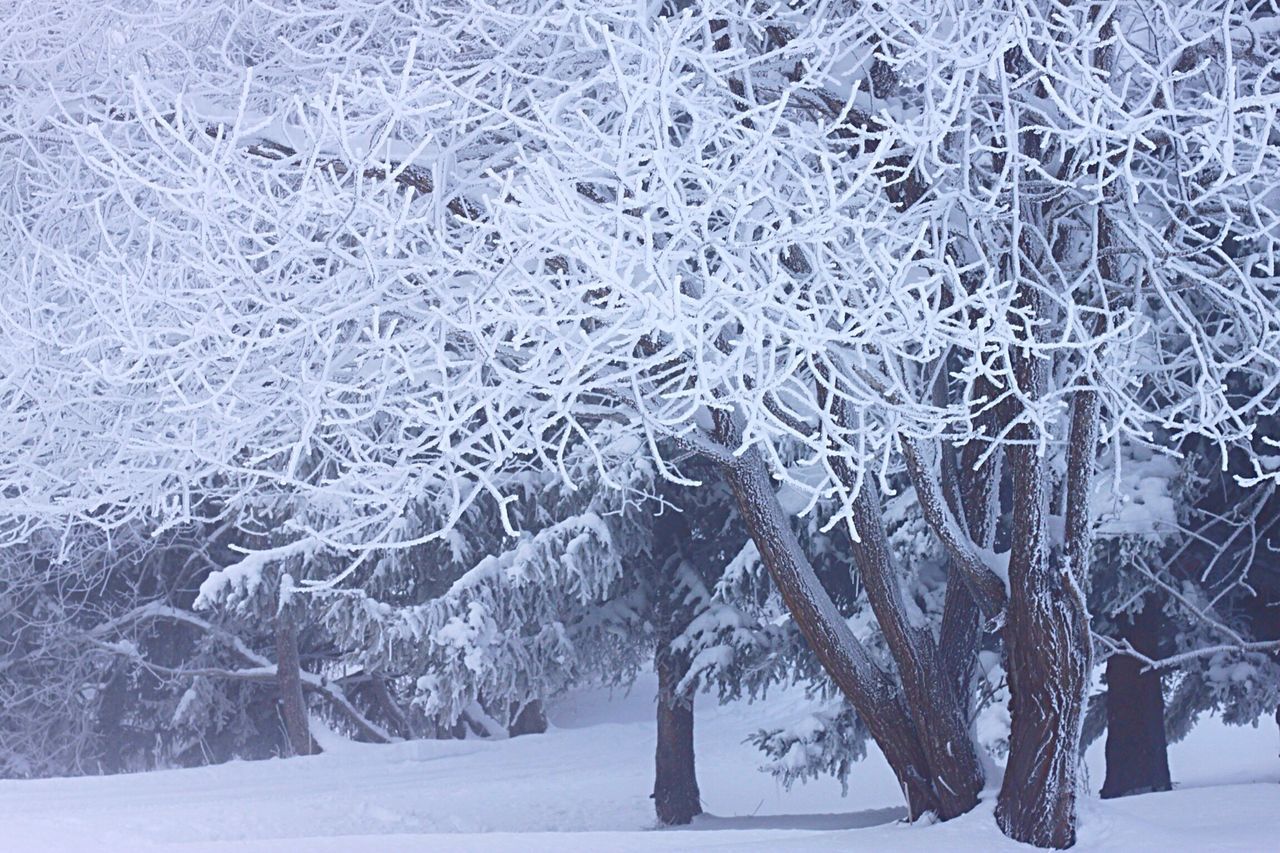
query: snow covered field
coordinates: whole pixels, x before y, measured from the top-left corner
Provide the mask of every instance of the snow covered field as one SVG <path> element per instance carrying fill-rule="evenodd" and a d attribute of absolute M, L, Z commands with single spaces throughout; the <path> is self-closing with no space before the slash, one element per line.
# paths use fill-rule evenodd
<path fill-rule="evenodd" d="M 997 851 L 1021 848 L 997 832 L 989 799 L 972 814 L 941 826 L 913 827 L 900 824 L 900 799 L 887 766 L 876 754 L 855 768 L 847 798 L 831 779 L 785 791 L 756 769 L 757 752 L 741 741 L 753 728 L 794 715 L 800 704 L 784 695 L 758 706 L 702 704 L 697 723 L 698 770 L 707 815 L 685 830 L 655 830 L 649 795 L 654 733 L 651 717 L 653 682 L 646 679 L 628 696 L 593 693 L 579 695 L 552 709 L 553 731 L 507 741 L 437 741 L 375 746 L 328 740 L 322 756 L 113 777 L 0 782 L 0 849 L 7 851 L 296 851 L 650 851 L 813 850 Z M 1229 728 L 1210 719 L 1169 752 L 1178 791 L 1084 804 L 1079 850 L 1153 851 L 1274 850 L 1280 835 L 1280 769 L 1275 727 Z M 1088 756 L 1095 789 L 1102 772 L 1101 741 Z"/>

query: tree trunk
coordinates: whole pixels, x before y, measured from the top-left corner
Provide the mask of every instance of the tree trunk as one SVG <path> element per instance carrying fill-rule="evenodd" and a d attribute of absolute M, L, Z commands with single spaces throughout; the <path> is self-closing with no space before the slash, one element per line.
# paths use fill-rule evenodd
<path fill-rule="evenodd" d="M 929 812 L 941 813 L 929 764 L 897 684 L 873 662 L 868 652 L 848 627 L 803 554 L 788 519 L 781 508 L 761 455 L 752 449 L 743 454 L 736 463 L 722 466 L 723 475 L 731 488 L 741 516 L 763 562 L 804 637 L 826 671 L 857 712 L 894 771 L 907 801 L 909 817 L 914 820 Z"/>
<path fill-rule="evenodd" d="M 1128 655 L 1114 654 L 1108 659 L 1106 668 L 1107 700 L 1106 776 L 1100 797 L 1110 798 L 1172 789 L 1167 754 L 1162 679 L 1159 670 L 1143 672 L 1144 664 Z M 1139 652 L 1150 657 L 1159 655 L 1161 608 L 1149 598 L 1142 611 L 1126 620 L 1121 635 Z"/>
<path fill-rule="evenodd" d="M 1075 843 L 1076 805 L 1079 786 L 1079 746 L 1091 655 L 1088 616 L 1080 584 L 1086 572 L 1089 543 L 1088 499 L 1097 437 L 1097 398 L 1090 391 L 1074 393 L 1068 451 L 1066 555 L 1053 554 L 1048 533 L 1050 479 L 1047 460 L 1036 452 L 1035 436 L 1024 426 L 1015 431 L 1023 442 L 1008 449 L 1013 479 L 1013 535 L 1009 568 L 1011 594 L 1005 630 L 1011 721 L 1009 757 L 995 815 L 1002 830 L 1015 840 L 1044 847 L 1066 848 Z M 1025 355 L 1017 359 L 1020 385 L 1032 396 L 1042 395 L 1046 382 L 1046 358 Z"/>
<path fill-rule="evenodd" d="M 370 687 L 377 705 L 387 721 L 387 728 L 396 736 L 403 738 L 409 738 L 413 736 L 411 724 L 396 700 L 391 693 L 387 678 L 375 674 L 371 676 Z"/>
<path fill-rule="evenodd" d="M 927 760 L 941 819 L 951 819 L 975 807 L 985 780 L 969 730 L 967 715 L 962 711 L 930 630 L 910 625 L 898 580 L 890 560 L 879 494 L 872 479 L 866 477 L 853 508 L 853 521 L 860 538 L 851 545 L 867 597 L 895 662 L 910 715 Z M 853 481 L 844 465 L 838 465 L 842 478 L 849 484 Z M 976 651 L 976 641 L 965 653 L 972 654 Z M 963 582 L 956 578 L 954 586 L 963 586 Z"/>
<path fill-rule="evenodd" d="M 938 646 L 942 674 L 949 683 L 959 711 L 968 726 L 971 712 L 975 665 L 982 637 L 980 609 L 974 601 L 967 585 L 953 575 L 948 577 L 945 594 Z"/>
<path fill-rule="evenodd" d="M 949 571 L 938 644 L 945 674 L 951 681 L 959 707 L 968 721 L 972 712 L 974 670 L 982 638 L 982 612 L 963 576 L 951 565 Z M 943 492 L 951 506 L 951 511 L 973 544 L 988 549 L 992 546 L 997 513 L 997 502 L 993 500 L 994 490 L 998 488 L 1001 455 L 998 451 L 983 467 L 977 467 L 979 447 L 976 443 L 960 448 L 958 463 L 955 456 L 943 455 L 942 476 Z"/>
<path fill-rule="evenodd" d="M 540 734 L 546 732 L 548 723 L 543 704 L 540 700 L 533 700 L 521 707 L 508 727 L 508 737 L 516 737 L 531 734 Z"/>
<path fill-rule="evenodd" d="M 653 796 L 658 820 L 664 825 L 681 825 L 690 823 L 693 817 L 702 813 L 699 788 L 696 777 L 694 742 L 694 714 L 692 697 L 680 691 L 677 687 L 688 671 L 689 661 L 687 656 L 671 651 L 669 632 L 660 631 L 655 656 L 655 667 L 658 677 L 657 716 L 657 739 L 655 757 L 655 779 Z"/>
<path fill-rule="evenodd" d="M 656 722 L 655 778 L 653 796 L 658 821 L 666 825 L 683 825 L 702 812 L 696 769 L 693 734 L 694 722 L 693 695 L 680 684 L 690 671 L 691 659 L 688 651 L 673 649 L 673 642 L 688 628 L 695 609 L 689 604 L 690 587 L 685 578 L 697 574 L 684 555 L 692 544 L 693 533 L 684 513 L 666 509 L 655 521 L 651 551 L 652 618 L 655 626 L 654 664 L 658 679 Z"/>
<path fill-rule="evenodd" d="M 297 629 L 291 606 L 286 604 L 280 608 L 276 618 L 277 684 L 290 755 L 310 755 L 320 752 L 310 733 L 308 712 L 303 693 Z"/>

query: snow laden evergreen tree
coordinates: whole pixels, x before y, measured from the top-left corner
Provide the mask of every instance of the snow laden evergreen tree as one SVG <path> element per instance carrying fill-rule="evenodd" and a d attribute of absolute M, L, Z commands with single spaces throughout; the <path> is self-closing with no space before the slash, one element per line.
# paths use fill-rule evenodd
<path fill-rule="evenodd" d="M 636 519 L 637 535 L 633 538 L 636 564 L 640 571 L 638 591 L 641 611 L 652 635 L 653 664 L 657 677 L 657 725 L 654 796 L 656 814 L 662 824 L 688 824 L 702 809 L 694 751 L 694 695 L 707 684 L 708 671 L 714 669 L 724 684 L 742 685 L 746 679 L 726 677 L 729 672 L 744 675 L 738 653 L 745 634 L 749 645 L 756 646 L 756 640 L 735 610 L 714 595 L 745 538 L 730 496 L 716 481 L 714 470 L 695 457 L 681 465 L 682 476 L 699 479 L 700 486 L 658 483 L 654 502 Z"/>
<path fill-rule="evenodd" d="M 38 534 L 23 548 L 10 547 L 3 564 L 4 628 L 0 689 L 5 699 L 0 739 L 4 775 L 53 775 L 126 772 L 281 754 L 283 738 L 268 672 L 246 668 L 236 651 L 246 649 L 253 636 L 243 625 L 213 624 L 188 611 L 196 586 L 222 547 L 213 529 L 172 530 L 158 538 L 135 526 L 105 534 L 92 528 L 71 528 L 56 538 Z"/>
<path fill-rule="evenodd" d="M 1091 627 L 1105 656 L 1105 691 L 1092 697 L 1084 723 L 1082 750 L 1106 729 L 1106 778 L 1100 790 L 1103 798 L 1172 788 L 1166 752 L 1164 674 L 1114 647 L 1115 642 L 1144 655 L 1160 656 L 1170 646 L 1170 623 L 1165 612 L 1166 598 L 1145 576 L 1151 565 L 1160 565 L 1161 555 L 1180 539 L 1188 499 L 1198 484 L 1189 481 L 1178 461 L 1140 446 L 1120 445 L 1114 458 L 1102 459 L 1092 501 L 1095 524 L 1094 569 L 1088 594 L 1093 604 Z"/>
<path fill-rule="evenodd" d="M 475 503 L 447 538 L 384 554 L 337 585 L 314 587 L 307 597 L 315 597 L 326 630 L 346 646 L 346 657 L 370 677 L 388 678 L 401 702 L 445 730 L 464 718 L 491 736 L 521 728 L 541 715 L 544 704 L 571 685 L 626 683 L 646 655 L 631 638 L 637 629 L 633 581 L 624 563 L 628 516 L 621 507 L 644 494 L 587 488 L 568 490 L 545 477 L 527 477 L 520 498 L 502 510 L 489 501 Z M 643 481 L 646 468 L 641 457 L 633 475 L 618 474 L 621 482 Z M 502 511 L 521 531 L 512 537 L 503 531 Z M 411 525 L 433 530 L 439 519 L 409 519 Z"/>
<path fill-rule="evenodd" d="M 1189 441 L 1183 461 L 1151 456 L 1125 461 L 1125 472 L 1102 524 L 1107 537 L 1094 587 L 1101 598 L 1094 625 L 1102 648 L 1108 653 L 1105 709 L 1107 732 L 1107 776 L 1102 788 L 1103 797 L 1168 789 L 1171 784 L 1166 743 L 1183 738 L 1201 714 L 1212 711 L 1234 724 L 1249 724 L 1273 713 L 1280 678 L 1275 657 L 1280 627 L 1273 612 L 1277 583 L 1269 557 L 1275 546 L 1276 497 L 1273 483 L 1250 489 L 1239 484 L 1246 471 L 1221 470 L 1218 459 Z M 1110 560 L 1118 560 L 1128 571 L 1108 571 Z"/>

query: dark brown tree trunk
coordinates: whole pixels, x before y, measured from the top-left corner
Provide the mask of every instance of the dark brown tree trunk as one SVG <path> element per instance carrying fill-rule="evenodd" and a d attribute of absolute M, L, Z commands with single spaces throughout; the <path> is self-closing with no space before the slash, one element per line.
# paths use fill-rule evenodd
<path fill-rule="evenodd" d="M 686 560 L 687 549 L 692 545 L 690 525 L 683 513 L 667 510 L 654 521 L 652 549 L 652 617 L 655 627 L 654 663 L 658 679 L 656 722 L 655 778 L 653 796 L 657 818 L 664 825 L 686 825 L 702 811 L 696 772 L 693 732 L 694 726 L 693 696 L 688 688 L 680 685 L 690 670 L 691 658 L 686 650 L 673 648 L 673 643 L 687 628 L 694 615 L 685 578 L 696 573 Z"/>
<path fill-rule="evenodd" d="M 308 712 L 303 693 L 297 629 L 292 606 L 286 604 L 281 607 L 276 619 L 277 685 L 290 755 L 310 755 L 320 752 L 310 733 Z"/>
<path fill-rule="evenodd" d="M 1159 670 L 1143 672 L 1144 664 L 1129 655 L 1115 654 L 1108 659 L 1106 668 L 1107 698 L 1106 775 L 1100 797 L 1110 798 L 1172 789 L 1167 753 L 1162 679 Z M 1143 610 L 1126 621 L 1121 635 L 1139 652 L 1150 657 L 1159 655 L 1161 608 L 1149 599 Z"/>
<path fill-rule="evenodd" d="M 781 509 L 762 457 L 754 450 L 744 453 L 736 463 L 721 467 L 734 496 L 739 512 L 763 562 L 802 634 L 826 671 L 857 712 L 894 771 L 907 801 L 909 817 L 914 820 L 929 812 L 942 813 L 926 754 L 896 682 L 878 667 L 840 615 L 800 547 L 789 520 Z"/>
<path fill-rule="evenodd" d="M 860 539 L 851 542 L 857 568 L 869 601 L 894 660 L 917 735 L 925 755 L 938 804 L 938 816 L 945 820 L 964 813 L 975 807 L 985 782 L 969 727 L 930 630 L 910 625 L 900 585 L 890 560 L 879 494 L 872 479 L 866 477 L 853 508 L 853 520 Z M 842 478 L 851 483 L 849 472 L 841 470 Z M 973 645 L 964 653 L 973 654 Z"/>
<path fill-rule="evenodd" d="M 694 742 L 694 714 L 692 697 L 679 690 L 679 683 L 688 672 L 689 662 L 687 656 L 671 651 L 670 638 L 660 631 L 655 658 L 655 667 L 658 679 L 657 712 L 657 739 L 655 755 L 655 779 L 653 796 L 658 820 L 665 825 L 685 825 L 702 812 L 699 789 L 696 777 Z"/>
<path fill-rule="evenodd" d="M 1066 848 L 1074 844 L 1076 835 L 1076 805 L 1079 786 L 1079 747 L 1091 654 L 1088 616 L 1080 583 L 1087 569 L 1089 539 L 1088 500 L 1097 436 L 1097 399 L 1094 393 L 1079 391 L 1074 394 L 1068 454 L 1066 555 L 1054 554 L 1048 533 L 1050 479 L 1047 460 L 1039 455 L 1030 428 L 1019 428 L 1014 436 L 1025 442 L 1009 448 L 1013 485 L 1013 532 L 1009 571 L 1011 593 L 1005 630 L 1011 719 L 1010 753 L 995 815 L 1002 830 L 1013 839 L 1043 847 Z M 1047 359 L 1024 355 L 1018 359 L 1019 383 L 1028 394 L 1039 396 L 1046 386 Z"/>
<path fill-rule="evenodd" d="M 546 732 L 548 723 L 543 704 L 540 700 L 532 700 L 519 709 L 508 728 L 508 737 L 516 737 L 531 734 L 540 734 Z"/>

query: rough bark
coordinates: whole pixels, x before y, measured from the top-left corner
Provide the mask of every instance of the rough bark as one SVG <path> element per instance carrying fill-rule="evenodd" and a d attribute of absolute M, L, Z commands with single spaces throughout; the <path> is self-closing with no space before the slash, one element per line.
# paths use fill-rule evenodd
<path fill-rule="evenodd" d="M 1024 442 L 1009 448 L 1013 490 L 1013 525 L 1009 574 L 1011 596 L 1005 630 L 1011 718 L 1010 753 L 995 815 L 1002 830 L 1013 839 L 1043 847 L 1067 848 L 1075 843 L 1079 766 L 1078 752 L 1090 662 L 1089 621 L 1080 582 L 1086 570 L 1089 538 L 1087 504 L 1096 444 L 1098 411 L 1096 396 L 1087 392 L 1074 393 L 1068 455 L 1066 555 L 1052 553 L 1048 532 L 1050 477 L 1046 458 L 1037 454 L 1030 428 L 1021 427 L 1014 433 Z M 1023 355 L 1016 365 L 1023 390 L 1037 396 L 1046 388 L 1046 359 Z"/>
<path fill-rule="evenodd" d="M 722 466 L 722 472 L 733 493 L 739 512 L 764 564 L 804 637 L 824 668 L 855 709 L 892 767 L 907 801 L 909 817 L 914 820 L 929 812 L 941 813 L 926 756 L 898 686 L 875 663 L 841 617 L 800 548 L 790 522 L 779 505 L 763 459 L 756 450 L 745 452 L 735 463 Z"/>
<path fill-rule="evenodd" d="M 282 716 L 284 722 L 290 755 L 310 755 L 319 752 L 309 728 L 309 717 L 304 697 L 299 655 L 297 626 L 290 606 L 286 605 L 281 607 L 276 617 L 276 644 L 277 660 L 276 679 Z"/>
<path fill-rule="evenodd" d="M 969 728 L 974 686 L 974 673 L 982 635 L 980 609 L 974 601 L 967 585 L 949 579 L 945 593 L 938 645 L 942 675 L 949 684 L 959 712 Z"/>
<path fill-rule="evenodd" d="M 1108 659 L 1106 670 L 1107 696 L 1106 777 L 1100 794 L 1103 799 L 1172 789 L 1167 753 L 1162 678 L 1159 670 L 1144 671 L 1144 664 L 1129 655 L 1115 654 Z M 1143 610 L 1134 616 L 1125 618 L 1120 634 L 1139 652 L 1154 658 L 1160 654 L 1161 608 L 1149 600 Z"/>
<path fill-rule="evenodd" d="M 851 543 L 855 561 L 870 604 L 894 660 L 918 738 L 925 754 L 938 803 L 938 816 L 945 820 L 972 810 L 983 787 L 984 778 L 965 716 L 949 679 L 930 630 L 910 625 L 901 588 L 889 556 L 887 539 L 883 525 L 881 501 L 873 479 L 865 478 L 853 508 L 853 522 L 860 537 Z M 844 480 L 852 481 L 844 466 L 837 466 Z"/>

